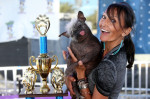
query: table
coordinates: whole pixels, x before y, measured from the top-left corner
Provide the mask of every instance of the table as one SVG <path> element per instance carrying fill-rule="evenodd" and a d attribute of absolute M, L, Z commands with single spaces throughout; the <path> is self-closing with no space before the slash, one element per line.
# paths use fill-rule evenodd
<path fill-rule="evenodd" d="M 24 87 L 20 93 L 19 94 L 20 99 L 22 97 L 52 97 L 57 96 L 55 97 L 59 96 L 57 97 L 62 96 L 68 96 L 68 91 L 66 85 L 64 85 L 62 89 L 63 91 L 63 93 L 56 93 L 54 92 L 54 88 L 52 86 L 48 86 L 50 87 L 50 91 L 46 94 L 42 94 L 40 91 L 40 87 L 35 87 L 34 92 L 33 90 L 33 94 L 25 94 L 25 89 Z"/>

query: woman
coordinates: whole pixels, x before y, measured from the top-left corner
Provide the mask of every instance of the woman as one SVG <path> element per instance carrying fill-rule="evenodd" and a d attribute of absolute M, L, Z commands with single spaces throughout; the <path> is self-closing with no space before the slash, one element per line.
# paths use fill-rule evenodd
<path fill-rule="evenodd" d="M 86 99 L 117 99 L 118 95 L 121 90 L 124 83 L 125 78 L 126 64 L 127 68 L 131 68 L 133 64 L 135 51 L 134 45 L 131 39 L 130 33 L 132 30 L 135 20 L 134 13 L 132 9 L 127 3 L 123 2 L 122 2 L 120 3 L 111 4 L 104 13 L 99 23 L 99 26 L 101 30 L 100 40 L 101 40 L 103 46 L 102 59 L 99 64 L 95 69 L 94 68 L 88 77 L 87 79 L 85 76 L 85 70 L 86 70 L 82 61 L 76 59 L 76 58 L 71 51 L 69 47 L 68 49 L 70 54 L 74 62 L 78 61 L 79 66 L 76 67 L 77 76 L 78 80 L 78 85 L 81 93 L 85 98 Z M 66 84 L 72 94 L 75 94 L 72 89 L 72 87 L 71 82 L 76 80 L 72 77 L 66 77 Z M 63 55 L 65 56 L 64 52 Z M 127 63 L 127 61 L 128 62 L 128 66 Z"/>

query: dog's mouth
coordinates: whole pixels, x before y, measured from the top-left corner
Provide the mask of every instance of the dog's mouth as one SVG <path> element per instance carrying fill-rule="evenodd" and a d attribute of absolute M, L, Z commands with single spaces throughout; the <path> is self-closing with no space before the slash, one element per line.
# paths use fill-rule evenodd
<path fill-rule="evenodd" d="M 80 33 L 81 36 L 84 36 L 85 35 L 85 31 L 82 30 Z"/>

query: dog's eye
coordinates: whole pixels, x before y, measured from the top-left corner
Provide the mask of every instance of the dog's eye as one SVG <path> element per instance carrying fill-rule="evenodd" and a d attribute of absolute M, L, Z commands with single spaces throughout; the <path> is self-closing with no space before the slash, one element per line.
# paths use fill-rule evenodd
<path fill-rule="evenodd" d="M 79 25 L 78 28 L 81 28 L 81 25 Z"/>

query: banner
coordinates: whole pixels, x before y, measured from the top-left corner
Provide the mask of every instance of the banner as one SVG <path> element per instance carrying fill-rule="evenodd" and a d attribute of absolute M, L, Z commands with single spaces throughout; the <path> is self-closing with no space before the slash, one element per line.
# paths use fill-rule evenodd
<path fill-rule="evenodd" d="M 36 19 L 40 14 L 43 15 L 45 14 L 48 18 L 49 16 L 50 24 L 50 28 L 47 34 L 47 38 L 50 40 L 58 40 L 59 30 L 59 0 L 0 0 L 0 42 L 7 42 L 17 40 L 23 37 L 31 38 L 35 39 L 39 38 L 39 34 L 35 28 L 35 21 Z"/>

